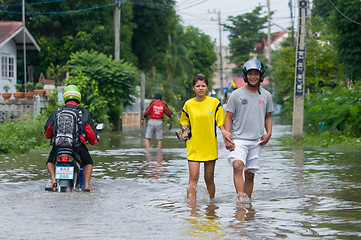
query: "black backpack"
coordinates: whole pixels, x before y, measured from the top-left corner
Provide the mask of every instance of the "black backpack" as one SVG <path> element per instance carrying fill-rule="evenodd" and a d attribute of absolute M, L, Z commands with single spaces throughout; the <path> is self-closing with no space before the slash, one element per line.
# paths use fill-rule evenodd
<path fill-rule="evenodd" d="M 72 147 L 80 145 L 80 140 L 79 138 L 82 132 L 81 125 L 82 127 L 82 117 L 83 113 L 82 110 L 75 106 L 73 107 L 63 107 L 65 106 L 59 108 L 54 119 L 52 145 L 59 147 Z"/>

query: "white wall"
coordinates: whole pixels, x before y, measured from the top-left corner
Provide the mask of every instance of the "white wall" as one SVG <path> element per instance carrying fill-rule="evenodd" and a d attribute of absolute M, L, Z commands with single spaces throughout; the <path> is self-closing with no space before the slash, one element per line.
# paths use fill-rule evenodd
<path fill-rule="evenodd" d="M 3 86 L 7 84 L 8 85 L 11 87 L 9 91 L 10 92 L 15 92 L 16 90 L 14 86 L 16 82 L 17 76 L 17 71 L 16 60 L 17 62 L 16 55 L 17 57 L 16 43 L 12 40 L 0 48 L 0 92 L 6 92 L 3 90 Z M 15 57 L 14 72 L 14 78 L 10 80 L 8 78 L 4 79 L 2 79 L 1 74 L 1 66 L 2 62 L 1 55 L 2 53 L 9 54 Z"/>

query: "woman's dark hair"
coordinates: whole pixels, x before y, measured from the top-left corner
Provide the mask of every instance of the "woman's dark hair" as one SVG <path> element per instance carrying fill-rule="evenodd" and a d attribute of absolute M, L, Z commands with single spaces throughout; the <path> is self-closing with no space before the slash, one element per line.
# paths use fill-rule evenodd
<path fill-rule="evenodd" d="M 204 81 L 207 86 L 208 86 L 208 79 L 202 74 L 197 74 L 193 80 L 193 85 L 191 86 L 196 86 L 194 85 L 198 82 L 196 81 Z"/>

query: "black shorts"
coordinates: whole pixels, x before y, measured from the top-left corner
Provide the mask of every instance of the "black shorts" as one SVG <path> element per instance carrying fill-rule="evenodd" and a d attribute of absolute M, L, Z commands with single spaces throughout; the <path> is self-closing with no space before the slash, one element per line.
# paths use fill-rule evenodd
<path fill-rule="evenodd" d="M 80 146 L 72 148 L 74 152 L 80 156 L 81 162 L 83 166 L 90 164 L 93 165 L 93 162 L 91 157 L 87 148 L 84 144 L 81 144 Z M 53 147 L 49 154 L 49 155 L 47 163 L 50 162 L 54 164 L 55 164 L 56 158 L 56 152 L 58 151 L 59 147 Z"/>

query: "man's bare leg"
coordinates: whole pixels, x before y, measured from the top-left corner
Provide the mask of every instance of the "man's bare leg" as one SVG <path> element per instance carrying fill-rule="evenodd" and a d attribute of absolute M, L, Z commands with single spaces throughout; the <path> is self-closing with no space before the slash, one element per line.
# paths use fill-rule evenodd
<path fill-rule="evenodd" d="M 157 141 L 157 147 L 158 149 L 162 149 L 162 141 L 163 140 L 159 139 Z"/>
<path fill-rule="evenodd" d="M 50 175 L 51 179 L 52 182 L 50 187 L 52 188 L 56 187 L 55 171 L 55 165 L 53 163 L 49 162 L 47 164 L 47 168 Z"/>
<path fill-rule="evenodd" d="M 244 198 L 245 187 L 244 186 L 243 173 L 244 163 L 240 160 L 235 160 L 233 163 L 233 178 L 236 191 L 238 197 L 241 202 Z"/>
<path fill-rule="evenodd" d="M 92 164 L 88 164 L 84 166 L 83 167 L 84 184 L 84 188 L 86 189 L 90 189 L 90 184 L 89 186 L 91 176 L 92 174 L 93 166 Z"/>
<path fill-rule="evenodd" d="M 245 192 L 248 196 L 250 200 L 251 199 L 252 191 L 253 193 L 254 181 L 254 175 L 256 174 L 246 171 L 245 172 L 245 181 L 244 186 Z"/>
<path fill-rule="evenodd" d="M 145 138 L 145 147 L 146 149 L 150 149 L 150 139 L 149 138 Z"/>

